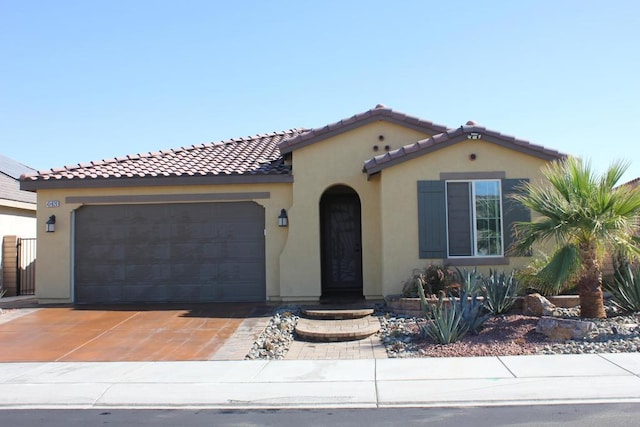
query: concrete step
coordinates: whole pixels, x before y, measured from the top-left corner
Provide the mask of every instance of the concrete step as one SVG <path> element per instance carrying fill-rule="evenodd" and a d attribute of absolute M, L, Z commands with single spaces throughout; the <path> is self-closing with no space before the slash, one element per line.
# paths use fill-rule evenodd
<path fill-rule="evenodd" d="M 362 318 L 335 320 L 325 320 L 301 318 L 299 319 L 295 329 L 297 337 L 306 340 L 320 342 L 329 342 L 358 340 L 366 338 L 378 332 L 380 328 L 380 324 L 378 319 L 372 316 L 360 317 Z"/>
<path fill-rule="evenodd" d="M 374 309 L 370 308 L 307 308 L 302 310 L 302 314 L 306 317 L 311 319 L 332 320 L 357 319 L 365 317 L 374 313 Z"/>

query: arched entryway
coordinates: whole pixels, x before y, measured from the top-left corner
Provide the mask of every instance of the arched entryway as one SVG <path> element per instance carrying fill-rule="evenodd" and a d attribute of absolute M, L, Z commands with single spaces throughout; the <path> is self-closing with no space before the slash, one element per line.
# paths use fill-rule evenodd
<path fill-rule="evenodd" d="M 321 260 L 322 272 L 322 298 L 326 300 L 345 299 L 361 299 L 363 295 L 362 252 L 361 209 L 360 199 L 357 193 L 349 187 L 342 185 L 336 185 L 326 190 L 323 194 L 320 201 Z"/>

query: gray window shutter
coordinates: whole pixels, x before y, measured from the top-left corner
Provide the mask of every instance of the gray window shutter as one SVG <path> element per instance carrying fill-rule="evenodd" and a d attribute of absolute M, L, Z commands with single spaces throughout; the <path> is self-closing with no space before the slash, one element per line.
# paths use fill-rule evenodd
<path fill-rule="evenodd" d="M 472 224 L 471 197 L 471 189 L 470 182 L 467 181 L 463 182 L 449 182 L 446 189 L 448 220 L 448 244 L 449 256 L 469 256 L 473 255 L 473 235 L 476 233 L 471 229 L 476 227 Z"/>
<path fill-rule="evenodd" d="M 419 254 L 420 258 L 446 258 L 446 220 L 445 197 L 445 181 L 418 181 L 418 201 L 419 245 Z"/>
<path fill-rule="evenodd" d="M 527 179 L 502 179 L 502 190 L 504 229 L 504 235 L 505 255 L 507 255 L 511 245 L 515 242 L 513 224 L 516 222 L 527 222 L 531 221 L 531 214 L 530 210 L 511 198 L 510 196 L 520 190 L 519 187 L 530 180 Z"/>

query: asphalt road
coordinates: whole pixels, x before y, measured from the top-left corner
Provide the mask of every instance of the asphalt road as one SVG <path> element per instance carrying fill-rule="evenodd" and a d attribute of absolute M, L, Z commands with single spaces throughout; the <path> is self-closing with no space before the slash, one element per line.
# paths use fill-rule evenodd
<path fill-rule="evenodd" d="M 640 404 L 595 404 L 589 405 L 521 406 L 469 408 L 344 409 L 290 410 L 269 410 L 253 411 L 231 410 L 71 410 L 0 410 L 0 426 L 45 426 L 49 427 L 88 426 L 182 426 L 186 427 L 203 426 L 271 426 L 288 427 L 333 425 L 338 426 L 417 426 L 432 425 L 440 427 L 472 426 L 476 427 L 515 426 L 519 427 L 540 426 L 586 427 L 635 426 L 640 418 Z"/>

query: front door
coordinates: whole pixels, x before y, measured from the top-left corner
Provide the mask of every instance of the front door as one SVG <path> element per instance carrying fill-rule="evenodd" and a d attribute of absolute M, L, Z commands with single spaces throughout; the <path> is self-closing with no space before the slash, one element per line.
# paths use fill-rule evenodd
<path fill-rule="evenodd" d="M 326 191 L 320 201 L 321 226 L 322 297 L 346 295 L 357 295 L 361 297 L 363 289 L 362 276 L 361 212 L 360 200 L 356 192 L 346 186 L 336 186 Z"/>

